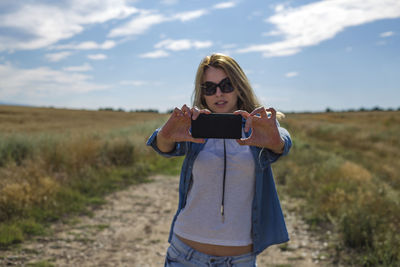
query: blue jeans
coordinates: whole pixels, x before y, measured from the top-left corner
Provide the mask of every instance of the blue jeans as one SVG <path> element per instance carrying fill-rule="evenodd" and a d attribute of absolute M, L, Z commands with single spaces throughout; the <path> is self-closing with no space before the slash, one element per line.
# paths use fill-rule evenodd
<path fill-rule="evenodd" d="M 252 253 L 236 256 L 227 257 L 213 256 L 208 255 L 197 251 L 193 249 L 189 246 L 184 243 L 178 238 L 174 234 L 167 252 L 165 263 L 165 267 L 256 267 L 256 256 Z"/>

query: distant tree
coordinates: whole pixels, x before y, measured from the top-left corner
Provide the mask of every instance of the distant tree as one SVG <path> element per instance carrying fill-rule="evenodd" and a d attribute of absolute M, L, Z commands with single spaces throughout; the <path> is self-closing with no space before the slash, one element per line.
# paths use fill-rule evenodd
<path fill-rule="evenodd" d="M 113 111 L 115 110 L 111 107 L 106 107 L 102 108 L 99 108 L 99 111 Z"/>
<path fill-rule="evenodd" d="M 371 110 L 374 111 L 382 111 L 383 109 L 378 106 L 376 106 Z"/>
<path fill-rule="evenodd" d="M 325 112 L 330 113 L 328 112 L 333 112 L 331 108 L 327 107 L 325 111 Z"/>
<path fill-rule="evenodd" d="M 146 113 L 144 112 L 151 113 L 158 113 L 160 112 L 156 109 L 136 109 L 131 112 L 141 112 Z"/>

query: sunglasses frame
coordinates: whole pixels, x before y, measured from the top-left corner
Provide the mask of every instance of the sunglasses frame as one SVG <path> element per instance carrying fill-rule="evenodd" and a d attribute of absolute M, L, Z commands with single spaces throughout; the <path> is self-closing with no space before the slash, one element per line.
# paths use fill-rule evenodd
<path fill-rule="evenodd" d="M 222 93 L 229 93 L 234 91 L 234 88 L 229 78 L 227 77 L 223 79 L 217 84 L 216 83 L 209 81 L 204 82 L 206 83 L 201 84 L 201 88 L 204 94 L 205 95 L 210 96 L 214 95 L 217 91 L 217 87 L 219 87 Z"/>

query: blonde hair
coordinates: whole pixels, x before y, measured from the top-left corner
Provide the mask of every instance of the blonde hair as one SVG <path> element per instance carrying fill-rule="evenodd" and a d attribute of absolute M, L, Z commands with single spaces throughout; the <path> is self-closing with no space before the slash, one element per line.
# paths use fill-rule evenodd
<path fill-rule="evenodd" d="M 196 106 L 202 109 L 208 108 L 201 89 L 201 85 L 204 81 L 204 73 L 210 66 L 216 68 L 223 70 L 231 82 L 234 89 L 237 93 L 238 97 L 238 109 L 246 111 L 250 113 L 256 108 L 261 106 L 261 105 L 254 92 L 245 74 L 237 62 L 232 58 L 226 55 L 218 53 L 214 53 L 214 54 L 207 56 L 203 59 L 198 67 L 195 80 L 195 86 L 192 98 L 193 98 L 193 106 Z M 277 112 L 277 118 L 283 118 L 284 116 L 282 112 Z"/>

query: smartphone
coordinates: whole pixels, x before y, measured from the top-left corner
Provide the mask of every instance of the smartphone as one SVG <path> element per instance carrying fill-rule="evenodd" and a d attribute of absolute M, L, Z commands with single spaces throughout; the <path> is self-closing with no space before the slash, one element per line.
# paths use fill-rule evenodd
<path fill-rule="evenodd" d="M 191 120 L 191 133 L 194 138 L 212 138 L 235 139 L 240 139 L 242 136 L 242 116 L 229 113 L 221 113 L 203 114 L 202 112 L 196 120 Z"/>

